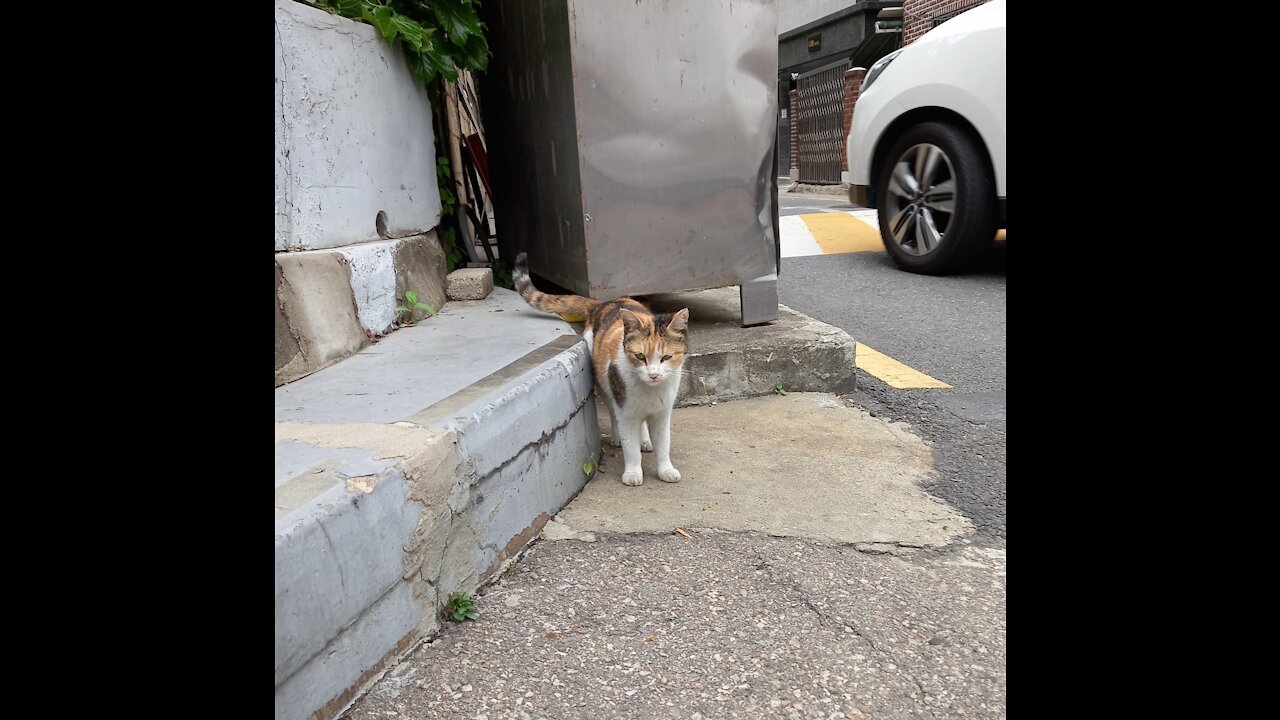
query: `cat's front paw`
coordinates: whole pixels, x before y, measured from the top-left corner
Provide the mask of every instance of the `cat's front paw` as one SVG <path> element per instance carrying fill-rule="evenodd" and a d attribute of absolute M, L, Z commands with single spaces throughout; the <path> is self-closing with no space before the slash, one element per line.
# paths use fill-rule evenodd
<path fill-rule="evenodd" d="M 649 440 L 643 440 L 640 445 L 641 452 L 653 452 L 653 443 Z"/>
<path fill-rule="evenodd" d="M 681 473 L 673 467 L 668 467 L 659 469 L 658 474 L 659 479 L 665 482 L 672 483 L 680 482 L 681 478 Z"/>
<path fill-rule="evenodd" d="M 622 444 L 620 438 L 616 436 L 611 436 L 610 441 L 611 445 L 616 448 L 621 447 Z"/>
<path fill-rule="evenodd" d="M 624 485 L 631 486 L 638 486 L 642 484 L 643 480 L 642 472 L 639 470 L 634 470 L 632 471 L 624 472 L 622 476 L 622 481 Z"/>

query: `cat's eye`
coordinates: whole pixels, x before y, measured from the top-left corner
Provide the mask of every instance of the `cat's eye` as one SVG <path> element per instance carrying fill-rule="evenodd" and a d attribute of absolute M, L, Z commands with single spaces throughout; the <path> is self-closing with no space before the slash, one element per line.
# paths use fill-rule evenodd
<path fill-rule="evenodd" d="M 671 359 L 672 355 L 663 355 L 661 359 L 662 362 L 665 362 Z"/>
<path fill-rule="evenodd" d="M 645 355 L 642 353 L 634 353 L 635 357 L 642 362 L 646 360 Z"/>

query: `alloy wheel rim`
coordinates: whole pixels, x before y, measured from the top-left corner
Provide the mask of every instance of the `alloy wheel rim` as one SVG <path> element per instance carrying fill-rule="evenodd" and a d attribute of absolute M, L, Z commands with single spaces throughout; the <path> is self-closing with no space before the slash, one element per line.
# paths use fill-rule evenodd
<path fill-rule="evenodd" d="M 956 190 L 954 169 L 946 153 L 934 144 L 922 143 L 909 147 L 896 162 L 887 193 L 887 215 L 890 234 L 899 248 L 910 255 L 921 256 L 936 251 L 945 240 L 954 216 Z"/>

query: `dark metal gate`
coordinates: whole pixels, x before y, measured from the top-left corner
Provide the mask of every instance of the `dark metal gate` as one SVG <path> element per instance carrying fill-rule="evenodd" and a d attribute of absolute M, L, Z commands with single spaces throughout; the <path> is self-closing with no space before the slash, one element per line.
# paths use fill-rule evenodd
<path fill-rule="evenodd" d="M 845 59 L 797 76 L 798 165 L 801 183 L 840 183 L 842 161 L 845 151 L 845 139 L 842 123 L 845 88 L 844 72 L 850 68 L 849 60 Z"/>

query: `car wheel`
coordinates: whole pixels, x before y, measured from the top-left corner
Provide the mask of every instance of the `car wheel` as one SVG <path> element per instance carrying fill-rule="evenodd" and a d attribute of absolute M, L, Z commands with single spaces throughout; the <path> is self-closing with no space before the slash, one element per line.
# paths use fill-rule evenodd
<path fill-rule="evenodd" d="M 993 245 L 998 223 L 993 178 L 984 153 L 970 136 L 953 125 L 940 122 L 926 122 L 911 128 L 894 145 L 879 178 L 879 222 L 883 241 L 890 256 L 901 269 L 911 272 L 936 275 L 960 271 L 973 266 Z"/>

